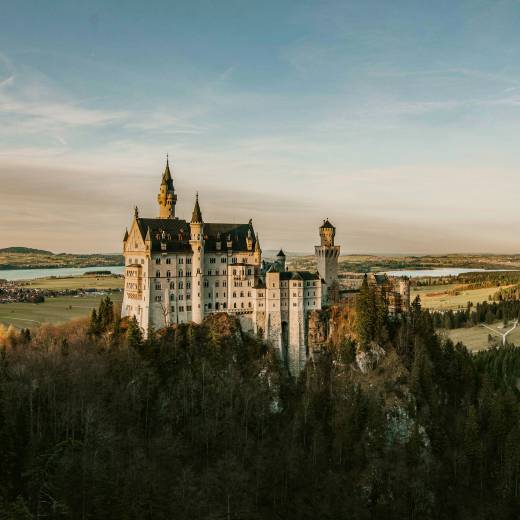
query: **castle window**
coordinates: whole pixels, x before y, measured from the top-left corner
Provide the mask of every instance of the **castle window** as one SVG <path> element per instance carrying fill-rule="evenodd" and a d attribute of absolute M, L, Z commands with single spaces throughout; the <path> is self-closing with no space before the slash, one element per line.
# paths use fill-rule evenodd
<path fill-rule="evenodd" d="M 244 302 L 241 302 L 241 308 L 244 308 Z"/>
<path fill-rule="evenodd" d="M 236 301 L 235 303 L 234 301 L 233 308 L 235 308 L 236 310 L 237 306 Z"/>
<path fill-rule="evenodd" d="M 217 292 L 215 295 L 216 299 L 217 298 L 219 297 L 219 293 Z"/>
<path fill-rule="evenodd" d="M 192 310 L 192 306 L 191 305 L 187 305 L 186 308 L 187 311 L 191 311 Z"/>
<path fill-rule="evenodd" d="M 221 263 L 227 263 L 227 258 L 225 257 L 221 257 Z"/>
<path fill-rule="evenodd" d="M 219 282 L 218 279 L 215 283 L 215 287 L 219 287 Z"/>
<path fill-rule="evenodd" d="M 236 264 L 237 263 L 237 259 L 236 257 L 232 257 L 232 264 Z"/>
<path fill-rule="evenodd" d="M 161 274 L 160 271 L 156 271 L 155 276 L 158 278 L 160 278 Z"/>
<path fill-rule="evenodd" d="M 141 264 L 145 265 L 144 264 L 144 259 L 141 259 Z"/>
<path fill-rule="evenodd" d="M 212 309 L 212 303 L 208 303 L 207 307 L 209 308 L 207 309 Z"/>
<path fill-rule="evenodd" d="M 184 312 L 184 306 L 179 306 L 179 312 Z"/>
<path fill-rule="evenodd" d="M 155 296 L 155 301 L 157 302 L 161 302 L 162 298 L 159 294 L 158 296 Z"/>
<path fill-rule="evenodd" d="M 178 295 L 178 300 L 181 301 L 183 300 L 183 295 L 181 294 Z"/>
<path fill-rule="evenodd" d="M 248 302 L 248 307 L 251 308 L 252 306 L 251 302 Z"/>
<path fill-rule="evenodd" d="M 183 264 L 184 263 L 184 259 L 181 257 L 179 257 L 178 262 L 179 264 Z"/>
<path fill-rule="evenodd" d="M 227 287 L 227 281 L 223 281 L 222 283 L 222 287 Z"/>
<path fill-rule="evenodd" d="M 157 263 L 155 264 L 160 264 L 161 262 L 161 261 L 160 257 L 157 257 L 155 261 Z"/>
<path fill-rule="evenodd" d="M 183 275 L 183 271 L 181 270 L 179 270 L 178 275 L 180 277 L 184 276 Z"/>
<path fill-rule="evenodd" d="M 215 310 L 219 310 L 219 302 L 216 302 L 215 305 Z"/>
<path fill-rule="evenodd" d="M 216 258 L 214 257 L 210 257 L 210 264 L 214 264 L 216 262 Z"/>
<path fill-rule="evenodd" d="M 252 270 L 250 269 L 251 268 L 247 269 L 247 274 L 250 275 L 252 274 Z"/>
<path fill-rule="evenodd" d="M 204 280 L 204 287 L 208 287 L 209 285 L 208 281 L 206 280 Z"/>
<path fill-rule="evenodd" d="M 171 264 L 171 259 L 169 258 L 166 259 L 166 264 Z"/>
<path fill-rule="evenodd" d="M 191 294 L 189 293 L 187 293 L 186 298 L 186 300 L 190 300 L 191 298 Z"/>
<path fill-rule="evenodd" d="M 161 285 L 160 283 L 156 283 L 155 285 L 155 289 L 157 290 L 161 290 Z"/>
<path fill-rule="evenodd" d="M 223 308 L 226 309 L 227 308 L 227 304 L 225 301 L 223 304 Z"/>
<path fill-rule="evenodd" d="M 180 281 L 178 283 L 178 288 L 181 289 L 183 288 L 183 283 L 184 282 Z"/>
<path fill-rule="evenodd" d="M 175 289 L 175 282 L 170 282 L 170 289 Z"/>
<path fill-rule="evenodd" d="M 191 282 L 187 281 L 189 282 L 186 282 L 186 288 L 189 289 L 191 288 Z"/>
<path fill-rule="evenodd" d="M 236 269 L 233 269 L 233 274 L 235 277 L 236 273 Z"/>
<path fill-rule="evenodd" d="M 296 307 L 297 305 L 296 301 L 295 303 L 294 301 L 293 306 Z"/>
<path fill-rule="evenodd" d="M 174 293 L 170 293 L 170 298 L 171 300 L 175 300 L 175 295 Z"/>
<path fill-rule="evenodd" d="M 171 312 L 174 313 L 175 311 L 175 306 L 171 306 Z"/>
<path fill-rule="evenodd" d="M 168 270 L 166 274 L 167 278 L 170 278 L 171 276 L 171 272 L 169 271 Z"/>
<path fill-rule="evenodd" d="M 218 276 L 219 274 L 219 270 L 217 270 L 219 269 L 215 270 L 215 275 Z"/>
<path fill-rule="evenodd" d="M 250 297 L 251 297 L 251 293 L 252 292 L 248 291 L 247 296 Z"/>
<path fill-rule="evenodd" d="M 187 258 L 186 260 L 186 264 L 191 264 L 191 258 Z"/>
<path fill-rule="evenodd" d="M 244 294 L 241 290 L 240 295 L 240 297 L 244 297 Z"/>

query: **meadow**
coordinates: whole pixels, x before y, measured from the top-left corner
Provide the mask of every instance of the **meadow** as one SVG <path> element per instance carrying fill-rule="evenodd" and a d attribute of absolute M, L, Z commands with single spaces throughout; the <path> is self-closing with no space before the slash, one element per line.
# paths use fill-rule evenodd
<path fill-rule="evenodd" d="M 101 291 L 106 290 L 112 290 L 123 289 L 124 281 L 122 277 L 112 275 L 108 276 L 84 275 L 83 276 L 67 277 L 58 277 L 40 278 L 28 281 L 25 285 L 32 288 L 38 288 L 52 290 L 77 289 L 96 289 Z"/>
<path fill-rule="evenodd" d="M 423 307 L 433 310 L 455 310 L 466 307 L 467 303 L 471 302 L 475 304 L 479 302 L 490 301 L 492 296 L 498 289 L 498 287 L 489 287 L 473 289 L 465 288 L 459 284 L 447 284 L 443 285 L 435 285 L 412 288 L 411 296 L 412 300 L 419 296 Z"/>
<path fill-rule="evenodd" d="M 29 303 L 16 303 L 0 305 L 0 323 L 7 325 L 12 325 L 17 328 L 32 328 L 44 323 L 49 323 L 56 324 L 63 323 L 71 319 L 82 317 L 89 315 L 94 308 L 98 308 L 100 301 L 106 295 L 100 294 L 83 296 L 60 296 L 52 298 L 47 298 L 44 303 L 37 304 Z M 122 292 L 118 292 L 110 294 L 110 298 L 114 301 L 115 306 L 119 311 L 122 301 Z"/>

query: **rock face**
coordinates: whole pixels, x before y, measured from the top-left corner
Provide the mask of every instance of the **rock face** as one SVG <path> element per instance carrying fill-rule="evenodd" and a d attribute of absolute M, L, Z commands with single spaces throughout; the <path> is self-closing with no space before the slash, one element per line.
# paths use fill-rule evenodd
<path fill-rule="evenodd" d="M 319 350 L 328 343 L 336 346 L 341 344 L 346 338 L 354 336 L 353 321 L 355 317 L 355 311 L 347 305 L 336 305 L 320 310 L 310 311 L 308 319 L 308 339 L 309 351 L 315 350 Z"/>
<path fill-rule="evenodd" d="M 356 355 L 356 361 L 357 365 L 361 372 L 365 374 L 369 371 L 372 370 L 378 366 L 382 359 L 386 354 L 385 350 L 377 344 L 373 342 L 368 350 L 364 351 L 358 349 Z"/>

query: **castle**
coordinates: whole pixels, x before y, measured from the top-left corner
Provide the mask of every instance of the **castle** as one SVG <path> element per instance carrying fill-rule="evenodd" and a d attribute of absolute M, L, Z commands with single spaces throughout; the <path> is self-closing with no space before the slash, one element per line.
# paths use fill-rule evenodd
<path fill-rule="evenodd" d="M 176 217 L 177 198 L 169 165 L 168 158 L 157 198 L 159 216 L 155 218 L 142 218 L 136 207 L 131 229 L 125 232 L 123 244 L 125 263 L 125 283 L 121 317 L 134 317 L 145 333 L 174 324 L 191 322 L 199 323 L 211 313 L 224 312 L 237 316 L 244 330 L 258 335 L 271 342 L 292 374 L 298 374 L 308 359 L 308 318 L 311 313 L 330 303 L 352 303 L 362 281 L 359 274 L 349 281 L 338 279 L 338 261 L 341 246 L 335 245 L 335 227 L 326 219 L 319 229 L 320 243 L 315 249 L 317 272 L 287 270 L 285 255 L 281 249 L 274 261 L 264 261 L 258 235 L 255 231 L 251 220 L 245 224 L 205 223 L 197 194 L 190 222 Z M 389 310 L 396 315 L 409 307 L 409 283 L 390 279 L 380 275 L 369 275 L 369 282 L 381 288 L 389 300 Z M 353 283 L 357 288 L 348 287 Z"/>
<path fill-rule="evenodd" d="M 255 232 L 252 221 L 242 224 L 214 223 L 205 222 L 197 194 L 190 222 L 176 216 L 177 199 L 169 164 L 167 160 L 157 200 L 159 217 L 155 218 L 142 218 L 136 207 L 132 225 L 124 236 L 125 282 L 122 316 L 134 316 L 145 333 L 173 324 L 191 322 L 199 323 L 211 313 L 224 312 L 238 316 L 244 330 L 258 334 L 273 344 L 291 373 L 298 373 L 307 360 L 306 324 L 308 311 L 319 310 L 327 301 L 327 289 L 337 280 L 337 266 L 340 248 L 334 244 L 335 228 L 327 219 L 320 228 L 321 243 L 316 249 L 318 271 L 287 271 L 285 254 L 281 250 L 273 262 L 263 260 L 259 237 Z"/>

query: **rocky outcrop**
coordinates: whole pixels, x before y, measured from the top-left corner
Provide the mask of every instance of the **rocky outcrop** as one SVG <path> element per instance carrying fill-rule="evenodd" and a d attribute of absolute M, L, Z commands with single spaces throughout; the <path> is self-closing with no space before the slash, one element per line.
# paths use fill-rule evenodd
<path fill-rule="evenodd" d="M 371 370 L 375 369 L 380 363 L 382 359 L 386 354 L 385 350 L 373 341 L 367 350 L 362 350 L 358 349 L 356 353 L 356 363 L 360 371 L 365 374 Z"/>

